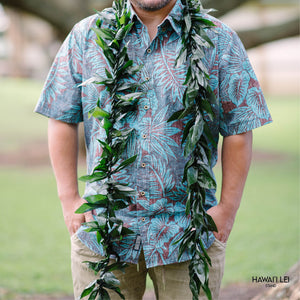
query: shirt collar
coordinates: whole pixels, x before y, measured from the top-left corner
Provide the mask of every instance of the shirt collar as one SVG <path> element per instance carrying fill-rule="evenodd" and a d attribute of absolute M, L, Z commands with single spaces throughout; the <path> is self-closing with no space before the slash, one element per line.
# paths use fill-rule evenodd
<path fill-rule="evenodd" d="M 183 20 L 182 19 L 182 15 L 183 5 L 181 1 L 182 0 L 177 0 L 173 8 L 169 14 L 166 19 L 169 20 L 169 21 L 173 28 L 176 33 L 180 36 L 181 36 L 182 30 L 179 21 Z"/>
<path fill-rule="evenodd" d="M 174 6 L 169 14 L 166 18 L 162 23 L 165 23 L 167 19 L 176 33 L 180 36 L 182 31 L 179 21 L 182 19 L 182 15 L 183 5 L 181 1 L 182 0 L 177 0 Z M 127 0 L 127 4 L 131 14 L 131 21 L 133 21 L 136 19 L 140 21 L 142 23 L 140 19 L 134 10 L 130 2 L 130 0 Z"/>

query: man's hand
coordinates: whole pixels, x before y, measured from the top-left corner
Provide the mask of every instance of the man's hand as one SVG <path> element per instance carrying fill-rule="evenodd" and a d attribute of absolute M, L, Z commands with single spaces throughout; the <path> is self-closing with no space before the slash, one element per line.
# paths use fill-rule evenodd
<path fill-rule="evenodd" d="M 220 242 L 226 243 L 227 241 L 233 226 L 235 218 L 236 212 L 235 212 L 220 203 L 219 204 L 209 209 L 207 212 L 213 219 L 217 227 L 218 231 L 219 232 L 213 232 L 213 233 L 217 240 L 222 241 Z"/>
<path fill-rule="evenodd" d="M 93 217 L 92 212 L 88 212 L 84 214 L 78 214 L 74 212 L 82 205 L 82 204 L 86 202 L 86 201 L 78 196 L 77 198 L 73 199 L 69 199 L 66 201 L 62 201 L 62 205 L 64 218 L 66 225 L 71 236 L 72 235 L 76 233 L 76 232 L 82 224 L 82 223 L 87 222 L 93 221 Z"/>

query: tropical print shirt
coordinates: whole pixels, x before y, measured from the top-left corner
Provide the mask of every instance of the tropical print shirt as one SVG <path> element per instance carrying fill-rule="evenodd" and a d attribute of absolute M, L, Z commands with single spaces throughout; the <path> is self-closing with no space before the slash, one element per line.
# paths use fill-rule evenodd
<path fill-rule="evenodd" d="M 147 267 L 151 267 L 178 262 L 178 252 L 179 244 L 174 244 L 182 235 L 189 222 L 189 216 L 185 215 L 186 186 L 182 182 L 183 171 L 186 161 L 181 144 L 183 129 L 187 119 L 170 122 L 166 122 L 174 112 L 183 108 L 182 99 L 187 68 L 186 63 L 175 69 L 174 64 L 181 48 L 181 29 L 177 21 L 181 18 L 182 3 L 178 0 L 169 15 L 158 28 L 157 36 L 151 41 L 146 28 L 132 10 L 132 17 L 135 23 L 127 38 L 129 56 L 135 63 L 145 65 L 133 80 L 146 83 L 141 87 L 144 94 L 139 102 L 137 113 L 127 120 L 125 125 L 135 129 L 135 133 L 124 154 L 125 158 L 138 154 L 135 163 L 118 173 L 114 179 L 127 183 L 136 190 L 137 194 L 129 208 L 121 210 L 117 215 L 135 233 L 126 237 L 120 243 L 115 245 L 117 252 L 123 261 L 137 263 L 140 252 L 143 248 Z M 104 87 L 96 84 L 79 85 L 95 75 L 105 76 L 105 68 L 110 68 L 100 48 L 95 41 L 96 37 L 92 29 L 95 25 L 98 16 L 94 15 L 78 23 L 66 39 L 58 53 L 50 71 L 41 96 L 36 108 L 36 112 L 55 119 L 70 123 L 84 122 L 87 156 L 87 169 L 90 174 L 98 161 L 102 151 L 97 140 L 105 140 L 105 133 L 96 118 L 88 118 L 88 113 L 99 101 L 101 108 L 110 111 L 110 98 Z M 217 143 L 220 135 L 226 136 L 239 134 L 271 122 L 271 118 L 260 87 L 243 46 L 236 33 L 218 20 L 210 16 L 204 16 L 216 24 L 215 29 L 209 29 L 208 34 L 215 46 L 206 51 L 204 62 L 210 74 L 210 83 L 219 103 L 214 107 L 215 119 L 208 124 Z M 101 246 L 97 242 L 94 233 L 87 233 L 82 226 L 77 233 L 81 241 L 96 253 L 103 254 Z M 215 190 L 206 190 L 206 209 L 216 205 Z M 100 183 L 87 184 L 84 197 L 99 193 Z M 205 247 L 209 249 L 215 238 L 211 232 L 208 236 L 203 236 Z M 212 169 L 217 161 L 217 151 L 213 148 Z M 190 260 L 189 253 L 184 253 L 180 261 Z"/>

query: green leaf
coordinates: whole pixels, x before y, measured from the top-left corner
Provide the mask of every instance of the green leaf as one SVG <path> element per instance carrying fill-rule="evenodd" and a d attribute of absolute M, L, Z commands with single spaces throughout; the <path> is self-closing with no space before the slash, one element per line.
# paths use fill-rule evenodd
<path fill-rule="evenodd" d="M 119 20 L 120 24 L 120 25 L 124 25 L 126 21 L 126 16 L 124 15 L 123 14 Z"/>
<path fill-rule="evenodd" d="M 176 112 L 169 118 L 167 122 L 169 122 L 175 120 L 179 120 L 184 118 L 188 115 L 192 113 L 194 111 L 194 107 L 190 106 L 185 109 L 180 110 Z"/>
<path fill-rule="evenodd" d="M 188 14 L 184 16 L 184 20 L 186 25 L 186 30 L 189 31 L 191 30 L 192 22 L 191 18 L 189 14 Z"/>
<path fill-rule="evenodd" d="M 118 41 L 115 39 L 113 40 L 112 40 L 110 44 L 108 45 L 114 49 L 119 50 L 120 49 L 120 45 Z"/>
<path fill-rule="evenodd" d="M 119 76 L 124 72 L 128 70 L 130 70 L 130 68 L 133 64 L 133 60 L 131 60 L 127 61 L 119 70 L 118 69 L 117 76 Z"/>
<path fill-rule="evenodd" d="M 85 175 L 80 177 L 79 180 L 85 182 L 93 182 L 100 181 L 106 178 L 107 178 L 107 174 L 103 172 L 97 172 L 95 173 L 94 173 L 90 175 Z"/>
<path fill-rule="evenodd" d="M 135 234 L 135 232 L 130 229 L 123 226 L 121 232 L 120 231 L 121 235 L 125 235 L 123 236 L 131 234 Z"/>
<path fill-rule="evenodd" d="M 95 218 L 99 227 L 104 227 L 102 226 L 106 225 L 107 219 L 106 215 L 102 214 L 98 214 L 100 215 L 95 216 Z"/>
<path fill-rule="evenodd" d="M 96 262 L 86 261 L 82 262 L 88 264 L 89 268 L 90 268 L 96 272 L 97 274 L 100 270 L 104 269 L 108 269 L 107 268 L 110 262 L 110 259 L 106 257 L 107 258 L 104 258 Z"/>
<path fill-rule="evenodd" d="M 130 187 L 126 185 L 118 184 L 117 184 L 113 187 L 119 191 L 131 193 L 136 194 L 136 191 Z"/>
<path fill-rule="evenodd" d="M 118 98 L 123 101 L 130 101 L 134 100 L 138 98 L 144 94 L 143 92 L 134 92 L 136 93 L 131 93 L 124 95 L 120 96 L 122 95 L 117 95 Z"/>
<path fill-rule="evenodd" d="M 198 169 L 195 168 L 195 167 L 191 167 L 187 169 L 187 181 L 189 186 L 190 186 L 196 182 L 197 182 L 198 178 Z"/>
<path fill-rule="evenodd" d="M 175 67 L 177 68 L 182 65 L 182 64 L 186 62 L 187 58 L 187 51 L 186 47 L 183 47 L 182 50 L 181 50 L 179 55 L 176 59 L 175 63 Z"/>
<path fill-rule="evenodd" d="M 125 26 L 119 29 L 115 37 L 117 41 L 118 40 L 123 40 L 128 33 L 131 29 L 133 25 L 133 23 L 130 23 Z M 123 18 L 122 16 L 121 20 Z"/>
<path fill-rule="evenodd" d="M 116 285 L 120 285 L 120 282 L 112 272 L 108 272 L 104 274 L 103 279 L 103 280 L 106 284 L 115 286 Z"/>
<path fill-rule="evenodd" d="M 110 145 L 105 142 L 100 140 L 98 140 L 99 142 L 103 147 L 103 149 L 106 149 L 110 154 L 112 152 L 112 148 L 109 146 Z"/>
<path fill-rule="evenodd" d="M 112 68 L 115 66 L 116 60 L 116 59 L 113 52 L 101 37 L 102 36 L 98 36 L 98 39 L 96 41 L 97 44 L 102 48 L 103 52 L 104 55 Z"/>
<path fill-rule="evenodd" d="M 97 231 L 96 234 L 96 236 L 98 244 L 101 244 L 101 242 L 103 238 L 101 235 L 99 231 Z"/>
<path fill-rule="evenodd" d="M 107 195 L 97 194 L 95 195 L 93 195 L 85 197 L 85 200 L 90 203 L 96 203 L 100 201 L 106 200 L 107 199 Z"/>
<path fill-rule="evenodd" d="M 207 170 L 203 169 L 202 169 L 198 179 L 199 179 L 199 184 L 202 188 L 209 189 L 216 189 L 216 184 L 215 180 L 210 174 Z"/>
<path fill-rule="evenodd" d="M 202 286 L 203 289 L 206 295 L 208 300 L 212 300 L 212 297 L 211 292 L 209 288 L 208 284 L 206 284 Z"/>
<path fill-rule="evenodd" d="M 199 289 L 197 285 L 197 284 L 191 275 L 190 278 L 191 276 L 189 286 L 193 296 L 193 300 L 198 300 L 199 292 L 200 287 Z"/>
<path fill-rule="evenodd" d="M 136 160 L 137 156 L 138 155 L 135 155 L 133 156 L 128 159 L 127 159 L 120 164 L 113 172 L 114 173 L 118 172 L 134 162 Z"/>
<path fill-rule="evenodd" d="M 123 209 L 129 206 L 123 201 L 121 200 L 119 201 L 115 201 L 114 204 L 114 208 L 115 212 L 117 210 Z"/>
<path fill-rule="evenodd" d="M 191 205 L 192 195 L 193 194 L 189 193 L 187 198 L 186 205 L 186 210 L 185 208 L 186 215 L 190 214 L 190 209 Z"/>
<path fill-rule="evenodd" d="M 216 225 L 212 217 L 208 214 L 206 214 L 206 218 L 208 219 L 209 227 L 208 229 L 211 231 L 218 232 L 217 226 Z"/>
<path fill-rule="evenodd" d="M 213 118 L 214 120 L 215 114 L 212 108 L 211 104 L 208 100 L 204 99 L 202 99 L 201 104 L 202 111 L 206 113 L 209 117 L 212 122 Z"/>
<path fill-rule="evenodd" d="M 194 150 L 195 146 L 195 143 L 193 143 L 190 137 L 193 133 L 193 128 L 191 128 L 191 129 L 188 136 L 186 140 L 186 143 L 184 149 L 184 155 L 185 157 L 189 157 Z"/>
<path fill-rule="evenodd" d="M 114 35 L 112 30 L 103 28 L 92 28 L 92 29 L 96 34 L 98 36 L 105 39 L 112 40 L 114 39 Z"/>
<path fill-rule="evenodd" d="M 105 118 L 109 118 L 111 114 L 106 111 L 97 106 L 98 107 L 96 107 L 90 111 L 89 110 L 88 117 L 90 118 L 92 116 L 96 118 L 101 118 L 99 119 Z"/>
<path fill-rule="evenodd" d="M 172 115 L 167 121 L 167 122 L 176 121 L 174 120 L 179 120 L 179 116 L 181 115 L 184 110 L 184 109 L 177 111 L 174 113 Z"/>
<path fill-rule="evenodd" d="M 183 135 L 181 143 L 182 144 L 184 143 L 189 133 L 190 129 L 193 125 L 195 120 L 194 121 L 194 117 L 193 119 L 189 120 L 185 126 L 183 133 Z"/>
<path fill-rule="evenodd" d="M 100 123 L 102 127 L 106 130 L 106 131 L 108 135 L 108 131 L 113 125 L 109 119 L 105 117 L 104 117 L 101 122 L 102 123 Z"/>
<path fill-rule="evenodd" d="M 108 68 L 105 68 L 105 71 L 107 78 L 112 79 L 113 77 L 111 73 L 106 69 Z"/>
<path fill-rule="evenodd" d="M 75 213 L 80 214 L 93 210 L 99 207 L 98 205 L 89 203 L 85 203 L 81 205 L 75 212 Z"/>
<path fill-rule="evenodd" d="M 108 171 L 107 160 L 106 158 L 102 158 L 98 165 L 96 165 L 93 171 L 93 173 L 96 173 L 97 171 L 101 171 L 106 173 Z"/>
<path fill-rule="evenodd" d="M 93 221 L 89 222 L 82 223 L 85 224 L 86 226 L 90 226 L 89 227 L 98 229 L 98 227 L 99 227 L 97 222 L 96 221 Z"/>
<path fill-rule="evenodd" d="M 208 125 L 207 124 L 206 122 L 204 125 L 204 134 L 207 139 L 212 145 L 215 148 L 217 148 L 217 143 Z"/>
<path fill-rule="evenodd" d="M 145 65 L 136 65 L 138 64 L 134 65 L 128 68 L 127 71 L 127 72 L 129 76 L 133 76 L 141 70 L 144 66 Z M 142 82 L 143 83 L 139 83 L 135 84 L 140 86 L 144 83 Z"/>
<path fill-rule="evenodd" d="M 95 280 L 89 284 L 84 290 L 81 295 L 80 298 L 81 299 L 90 294 L 93 290 L 96 284 L 96 280 Z"/>
<path fill-rule="evenodd" d="M 198 142 L 203 132 L 204 122 L 204 121 L 201 115 L 197 114 L 199 115 L 196 116 L 195 123 L 193 126 L 193 130 L 190 139 L 191 137 L 191 142 L 195 144 Z"/>
<path fill-rule="evenodd" d="M 117 293 L 120 297 L 121 299 L 125 300 L 125 296 L 121 293 L 121 291 L 119 287 L 111 287 L 111 289 Z"/>
<path fill-rule="evenodd" d="M 101 290 L 99 290 L 99 299 L 104 300 L 110 300 L 110 297 L 108 293 L 105 289 L 101 288 Z"/>
<path fill-rule="evenodd" d="M 193 19 L 199 22 L 201 22 L 201 23 L 211 27 L 215 27 L 215 24 L 211 21 L 202 17 L 201 17 L 197 16 L 199 17 L 194 17 Z M 207 10 L 202 10 L 202 13 L 209 14 L 211 12 L 215 11 L 215 9 L 205 9 Z"/>
<path fill-rule="evenodd" d="M 119 270 L 125 273 L 125 269 L 128 265 L 126 263 L 122 262 L 117 262 L 113 263 L 107 266 L 106 269 L 108 271 L 110 271 Z"/>

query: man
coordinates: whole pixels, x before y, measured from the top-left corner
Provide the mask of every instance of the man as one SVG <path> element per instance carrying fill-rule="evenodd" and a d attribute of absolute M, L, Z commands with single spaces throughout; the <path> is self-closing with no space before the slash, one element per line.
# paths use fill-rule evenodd
<path fill-rule="evenodd" d="M 174 20 L 180 20 L 183 4 L 178 0 L 129 0 L 134 25 L 126 39 L 129 57 L 136 63 L 145 65 L 136 79 L 140 82 L 146 82 L 143 86 L 144 95 L 139 101 L 137 114 L 128 123 L 136 132 L 136 139 L 129 148 L 130 155 L 138 154 L 137 160 L 126 172 L 119 175 L 119 179 L 137 190 L 138 194 L 129 208 L 122 211 L 119 216 L 135 233 L 127 237 L 115 247 L 122 260 L 131 264 L 124 273 L 115 274 L 121 282 L 121 289 L 127 300 L 143 299 L 147 272 L 153 281 L 157 299 L 192 299 L 189 287 L 188 262 L 190 258 L 189 253 L 184 253 L 178 262 L 178 245 L 174 244 L 188 225 L 189 219 L 185 214 L 186 186 L 181 183 L 185 161 L 181 145 L 183 122 L 167 122 L 168 118 L 176 111 L 182 108 L 182 100 L 187 64 L 175 68 L 174 63 L 181 49 L 181 27 Z M 105 76 L 105 70 L 108 66 L 99 46 L 95 42 L 95 35 L 91 28 L 95 27 L 97 16 L 93 16 L 82 21 L 75 26 L 61 48 L 51 69 L 43 93 L 35 111 L 49 117 L 49 151 L 57 183 L 58 194 L 61 201 L 66 224 L 71 236 L 72 250 L 71 257 L 75 299 L 79 297 L 84 288 L 97 277 L 81 262 L 101 259 L 102 250 L 93 234 L 85 232 L 81 224 L 92 219 L 92 213 L 78 215 L 73 212 L 84 202 L 84 197 L 97 193 L 98 183 L 87 184 L 83 198 L 78 194 L 77 177 L 77 124 L 83 120 L 85 128 L 88 172 L 92 171 L 102 153 L 97 140 L 105 138 L 105 133 L 94 118 L 88 119 L 88 112 L 95 106 L 98 99 L 102 108 L 109 111 L 110 99 L 103 86 L 93 84 L 77 87 L 96 73 Z M 226 243 L 232 228 L 250 165 L 252 144 L 252 129 L 272 122 L 258 83 L 243 47 L 236 34 L 224 24 L 212 17 L 205 16 L 215 23 L 216 27 L 207 33 L 216 47 L 207 50 L 203 61 L 209 71 L 211 86 L 220 105 L 215 110 L 215 119 L 209 125 L 217 143 L 219 134 L 224 136 L 222 148 L 222 189 L 219 204 L 216 199 L 214 190 L 207 190 L 206 205 L 207 212 L 213 217 L 218 229 L 203 240 L 212 261 L 210 272 L 210 287 L 214 300 L 218 297 L 224 267 Z M 217 163 L 217 151 L 213 149 L 212 167 Z M 111 294 L 112 299 L 119 299 L 118 295 Z M 202 293 L 201 299 L 207 299 Z"/>

